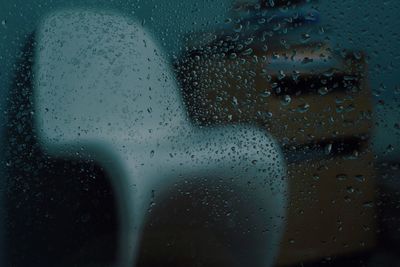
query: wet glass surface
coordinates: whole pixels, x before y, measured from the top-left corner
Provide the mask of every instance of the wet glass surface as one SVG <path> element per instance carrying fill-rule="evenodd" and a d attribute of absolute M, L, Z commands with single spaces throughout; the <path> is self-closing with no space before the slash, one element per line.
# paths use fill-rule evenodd
<path fill-rule="evenodd" d="M 353 266 L 400 266 L 399 204 L 400 146 L 399 19 L 400 3 L 396 1 L 336 1 L 314 0 L 132 1 L 42 1 L 2 0 L 0 12 L 0 139 L 2 150 L 0 154 L 0 266 Z"/>

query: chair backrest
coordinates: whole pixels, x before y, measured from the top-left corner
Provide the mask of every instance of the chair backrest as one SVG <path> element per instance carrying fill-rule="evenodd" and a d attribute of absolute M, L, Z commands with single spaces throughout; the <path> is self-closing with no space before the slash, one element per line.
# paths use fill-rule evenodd
<path fill-rule="evenodd" d="M 38 32 L 39 47 L 37 48 L 35 68 L 39 76 L 35 78 L 36 126 L 45 136 L 44 140 L 55 143 L 97 139 L 105 135 L 108 139 L 113 138 L 138 142 L 173 133 L 179 127 L 184 124 L 185 115 L 177 87 L 169 66 L 151 36 L 139 25 L 126 18 L 107 13 L 74 10 L 60 12 L 46 19 Z"/>

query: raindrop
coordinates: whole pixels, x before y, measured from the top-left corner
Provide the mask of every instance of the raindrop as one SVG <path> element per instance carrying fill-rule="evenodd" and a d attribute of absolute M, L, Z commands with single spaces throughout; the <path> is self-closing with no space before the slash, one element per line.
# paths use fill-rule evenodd
<path fill-rule="evenodd" d="M 262 18 L 258 19 L 258 21 L 259 24 L 264 24 L 266 20 L 264 19 L 266 18 Z"/>
<path fill-rule="evenodd" d="M 355 191 L 355 189 L 353 187 L 349 186 L 350 187 L 346 187 L 348 188 L 346 189 L 348 193 L 354 193 Z"/>
<path fill-rule="evenodd" d="M 272 8 L 273 6 L 274 8 L 275 4 L 274 0 L 269 0 L 269 4 Z"/>
<path fill-rule="evenodd" d="M 314 174 L 313 177 L 314 180 L 316 181 L 320 179 L 320 176 L 318 174 Z"/>
<path fill-rule="evenodd" d="M 356 174 L 355 179 L 360 182 L 364 182 L 365 181 L 365 177 L 362 175 L 357 175 Z"/>
<path fill-rule="evenodd" d="M 253 53 L 253 49 L 251 48 L 250 48 L 246 49 L 246 50 L 242 52 L 242 55 L 251 55 Z"/>
<path fill-rule="evenodd" d="M 368 202 L 364 202 L 363 205 L 364 208 L 373 208 L 373 202 L 371 201 L 366 201 Z"/>
<path fill-rule="evenodd" d="M 304 33 L 306 34 L 302 34 L 302 42 L 305 43 L 309 41 L 311 37 L 308 33 Z"/>
<path fill-rule="evenodd" d="M 285 95 L 282 100 L 281 103 L 284 105 L 289 105 L 291 102 L 291 97 L 289 95 Z"/>
<path fill-rule="evenodd" d="M 271 94 L 272 93 L 268 90 L 266 90 L 260 94 L 260 96 L 265 98 L 270 96 Z"/>
<path fill-rule="evenodd" d="M 298 106 L 297 111 L 300 113 L 304 113 L 308 111 L 310 106 L 308 103 L 304 103 L 304 104 Z"/>
<path fill-rule="evenodd" d="M 286 76 L 283 70 L 280 70 L 278 75 L 278 79 L 281 80 L 285 78 Z"/>
<path fill-rule="evenodd" d="M 236 24 L 234 27 L 234 31 L 236 32 L 240 32 L 242 29 L 244 27 L 240 24 Z"/>
<path fill-rule="evenodd" d="M 329 92 L 327 87 L 322 87 L 318 89 L 318 93 L 322 96 L 323 96 L 325 95 Z"/>
<path fill-rule="evenodd" d="M 331 152 L 332 148 L 332 144 L 327 144 L 324 149 L 326 155 L 329 155 Z"/>
<path fill-rule="evenodd" d="M 336 174 L 336 179 L 340 181 L 346 180 L 348 176 L 345 174 L 338 174 L 337 176 Z"/>

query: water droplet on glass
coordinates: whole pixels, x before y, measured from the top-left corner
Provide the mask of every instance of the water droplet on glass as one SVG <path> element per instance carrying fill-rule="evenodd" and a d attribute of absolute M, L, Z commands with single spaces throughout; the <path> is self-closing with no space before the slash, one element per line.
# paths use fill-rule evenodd
<path fill-rule="evenodd" d="M 322 87 L 318 89 L 318 93 L 323 96 L 324 94 L 325 96 L 328 92 L 328 88 L 326 87 Z"/>
<path fill-rule="evenodd" d="M 355 189 L 353 187 L 349 186 L 350 187 L 346 187 L 348 188 L 346 189 L 348 193 L 354 193 L 355 191 Z"/>
<path fill-rule="evenodd" d="M 314 180 L 316 181 L 320 179 L 320 176 L 318 174 L 314 174 L 313 177 Z"/>
<path fill-rule="evenodd" d="M 304 113 L 308 111 L 310 106 L 308 103 L 304 103 L 304 104 L 298 106 L 297 111 L 300 113 Z"/>
<path fill-rule="evenodd" d="M 328 155 L 331 153 L 332 148 L 332 144 L 327 144 L 324 149 L 325 154 Z"/>
<path fill-rule="evenodd" d="M 302 42 L 305 43 L 309 41 L 311 37 L 310 34 L 306 33 L 302 34 Z"/>
<path fill-rule="evenodd" d="M 373 206 L 373 202 L 371 201 L 366 201 L 368 202 L 364 202 L 363 205 L 364 208 L 372 208 Z"/>
<path fill-rule="evenodd" d="M 270 96 L 271 94 L 272 93 L 268 90 L 266 90 L 260 94 L 260 96 L 265 98 Z"/>
<path fill-rule="evenodd" d="M 269 0 L 269 4 L 272 8 L 273 6 L 274 8 L 275 4 L 274 0 Z"/>
<path fill-rule="evenodd" d="M 337 174 L 336 177 L 337 180 L 342 181 L 347 179 L 347 175 L 345 174 Z"/>
<path fill-rule="evenodd" d="M 285 78 L 286 76 L 283 70 L 280 70 L 278 75 L 278 79 L 281 80 Z"/>
<path fill-rule="evenodd" d="M 355 179 L 360 182 L 364 182 L 365 181 L 365 177 L 362 175 L 357 175 L 356 174 Z"/>
<path fill-rule="evenodd" d="M 291 97 L 289 95 L 285 95 L 282 100 L 281 103 L 284 105 L 289 105 L 291 102 Z"/>
<path fill-rule="evenodd" d="M 246 49 L 246 50 L 242 52 L 242 55 L 251 55 L 253 51 L 253 49 L 251 48 L 250 48 Z"/>

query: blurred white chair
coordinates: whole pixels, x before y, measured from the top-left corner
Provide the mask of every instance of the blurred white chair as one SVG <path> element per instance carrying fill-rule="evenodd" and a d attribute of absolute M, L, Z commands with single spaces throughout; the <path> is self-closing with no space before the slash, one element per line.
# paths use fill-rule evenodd
<path fill-rule="evenodd" d="M 34 86 L 35 124 L 39 141 L 45 151 L 54 156 L 69 158 L 92 159 L 102 165 L 111 179 L 117 198 L 120 228 L 117 266 L 134 266 L 147 211 L 152 202 L 157 202 L 158 191 L 165 195 L 174 190 L 174 185 L 186 179 L 206 179 L 211 185 L 217 179 L 238 187 L 237 198 L 242 200 L 244 206 L 237 212 L 240 216 L 237 228 L 229 230 L 233 233 L 251 229 L 232 253 L 238 256 L 241 265 L 270 267 L 277 252 L 284 223 L 285 207 L 287 199 L 285 169 L 281 153 L 275 142 L 263 132 L 252 127 L 240 126 L 200 129 L 189 124 L 174 77 L 161 49 L 157 46 L 150 34 L 136 21 L 113 13 L 82 10 L 66 10 L 52 14 L 44 20 L 37 32 L 37 45 L 35 55 L 35 82 Z"/>

